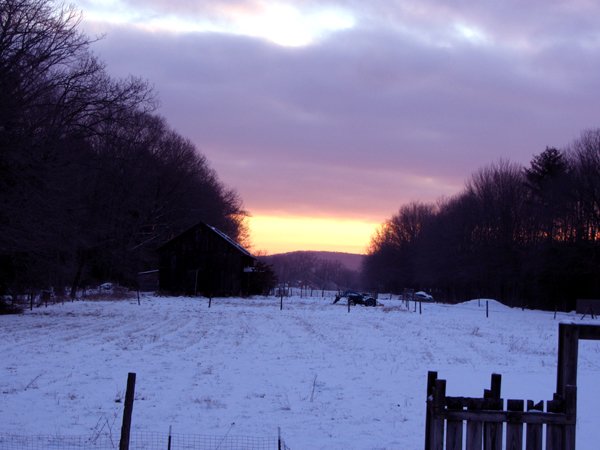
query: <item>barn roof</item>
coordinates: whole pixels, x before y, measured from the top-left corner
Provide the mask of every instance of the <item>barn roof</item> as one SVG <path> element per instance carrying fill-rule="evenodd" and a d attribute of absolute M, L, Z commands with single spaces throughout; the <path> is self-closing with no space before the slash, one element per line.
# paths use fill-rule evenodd
<path fill-rule="evenodd" d="M 227 235 L 218 229 L 207 224 L 205 225 L 212 230 L 220 236 L 230 244 L 237 248 L 239 251 L 245 254 L 250 257 L 254 258 L 254 256 L 243 247 L 239 243 L 235 241 Z"/>
<path fill-rule="evenodd" d="M 180 238 L 198 227 L 203 227 L 213 232 L 222 239 L 241 253 L 251 258 L 255 259 L 255 257 L 239 243 L 217 228 L 207 224 L 203 222 L 200 222 L 188 229 L 171 239 L 160 247 L 159 246 L 159 250 L 168 246 L 173 242 L 180 239 Z"/>

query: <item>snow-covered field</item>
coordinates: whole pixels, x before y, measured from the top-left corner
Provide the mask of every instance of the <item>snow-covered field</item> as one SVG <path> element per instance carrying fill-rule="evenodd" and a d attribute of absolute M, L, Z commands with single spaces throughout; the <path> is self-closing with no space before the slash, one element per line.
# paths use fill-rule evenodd
<path fill-rule="evenodd" d="M 447 395 L 482 396 L 493 372 L 502 373 L 502 397 L 547 400 L 551 398 L 556 384 L 557 336 L 559 320 L 583 323 L 576 314 L 557 314 L 508 308 L 490 301 L 490 317 L 486 319 L 484 302 L 473 301 L 453 306 L 423 303 L 423 313 L 405 310 L 400 301 L 380 299 L 386 306 L 376 308 L 354 307 L 349 314 L 344 304 L 331 305 L 331 298 L 285 298 L 283 312 L 276 298 L 216 299 L 209 310 L 206 299 L 145 297 L 139 307 L 135 300 L 78 302 L 39 308 L 20 316 L 0 316 L 0 433 L 37 434 L 91 434 L 110 425 L 118 436 L 128 371 L 138 373 L 132 429 L 167 432 L 170 424 L 179 433 L 222 435 L 276 436 L 278 426 L 291 449 L 423 449 L 426 378 L 428 370 L 436 370 L 447 382 Z M 578 450 L 599 448 L 600 342 L 580 342 L 578 390 Z"/>

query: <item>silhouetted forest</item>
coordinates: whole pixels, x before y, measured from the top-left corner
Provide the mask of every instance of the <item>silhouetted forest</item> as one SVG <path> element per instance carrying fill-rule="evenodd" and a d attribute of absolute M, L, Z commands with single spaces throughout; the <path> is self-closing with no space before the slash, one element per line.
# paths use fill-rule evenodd
<path fill-rule="evenodd" d="M 202 220 L 217 227 L 235 239 L 245 241 L 246 229 L 241 202 L 235 192 L 226 188 L 193 144 L 170 128 L 164 119 L 155 114 L 155 95 L 145 81 L 134 77 L 117 80 L 108 75 L 103 64 L 89 49 L 94 41 L 79 31 L 79 13 L 70 7 L 58 6 L 47 0 L 1 0 L 0 5 L 0 294 L 29 292 L 49 288 L 67 288 L 72 294 L 84 283 L 109 280 L 132 285 L 137 271 L 155 267 L 155 248 L 180 231 Z"/>
<path fill-rule="evenodd" d="M 373 237 L 363 269 L 366 284 L 375 290 L 399 292 L 405 287 L 431 290 L 438 299 L 452 301 L 481 297 L 496 298 L 512 306 L 526 306 L 550 309 L 572 309 L 576 298 L 600 298 L 600 130 L 589 130 L 564 150 L 548 148 L 533 158 L 527 168 L 504 160 L 490 165 L 474 173 L 460 194 L 433 204 L 413 203 L 402 206 L 399 211 L 382 225 Z"/>

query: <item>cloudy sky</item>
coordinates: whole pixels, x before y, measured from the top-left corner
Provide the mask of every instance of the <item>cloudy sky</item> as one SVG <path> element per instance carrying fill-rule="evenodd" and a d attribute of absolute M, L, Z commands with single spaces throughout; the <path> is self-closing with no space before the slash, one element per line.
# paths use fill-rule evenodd
<path fill-rule="evenodd" d="M 401 204 L 414 200 L 430 201 L 460 192 L 465 180 L 478 168 L 503 158 L 525 164 L 548 146 L 564 147 L 578 137 L 583 129 L 597 128 L 600 103 L 600 2 L 593 0 L 538 1 L 328 0 L 313 1 L 209 0 L 78 0 L 74 4 L 83 11 L 83 26 L 88 35 L 106 34 L 93 48 L 114 76 L 137 75 L 150 80 L 162 102 L 159 111 L 178 132 L 191 139 L 210 161 L 224 183 L 238 191 L 250 213 L 254 249 L 272 252 L 297 249 L 364 251 L 375 226 L 396 212 Z"/>

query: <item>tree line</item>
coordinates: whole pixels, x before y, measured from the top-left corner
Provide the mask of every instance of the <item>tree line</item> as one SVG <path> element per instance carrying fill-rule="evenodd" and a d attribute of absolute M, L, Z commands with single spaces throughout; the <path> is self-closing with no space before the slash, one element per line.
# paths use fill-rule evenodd
<path fill-rule="evenodd" d="M 456 301 L 481 297 L 496 298 L 512 306 L 525 306 L 550 309 L 574 309 L 576 298 L 600 298 L 600 129 L 584 131 L 580 137 L 564 149 L 548 148 L 534 157 L 526 167 L 504 160 L 494 163 L 475 172 L 458 195 L 432 203 L 413 202 L 402 206 L 397 213 L 383 223 L 372 238 L 363 269 L 364 282 L 375 290 L 399 292 L 404 288 L 430 289 L 441 300 Z"/>
<path fill-rule="evenodd" d="M 156 96 L 146 81 L 139 78 L 116 79 L 108 75 L 104 64 L 90 51 L 94 41 L 79 30 L 80 14 L 71 6 L 55 6 L 50 0 L 0 0 L 0 295 L 53 288 L 66 289 L 73 295 L 80 286 L 89 282 L 109 280 L 132 286 L 137 272 L 156 267 L 155 249 L 175 234 L 202 220 L 217 227 L 235 239 L 243 241 L 247 238 L 244 210 L 238 195 L 223 185 L 204 157 L 189 140 L 179 135 L 156 112 Z"/>

